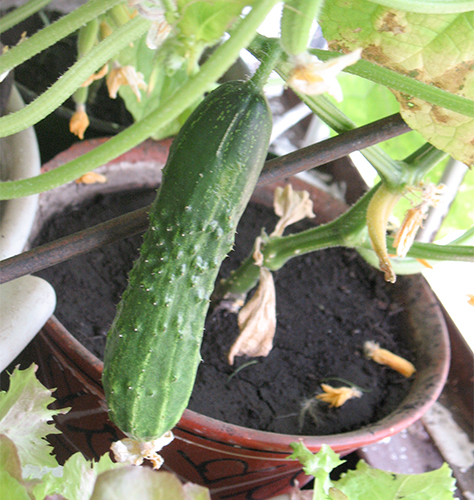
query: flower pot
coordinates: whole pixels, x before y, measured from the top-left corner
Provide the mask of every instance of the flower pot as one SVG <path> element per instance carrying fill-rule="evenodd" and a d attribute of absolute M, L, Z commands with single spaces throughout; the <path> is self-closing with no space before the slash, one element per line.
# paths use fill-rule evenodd
<path fill-rule="evenodd" d="M 0 286 L 0 372 L 6 368 L 33 338 L 53 312 L 55 303 L 55 294 L 50 285 L 39 277 L 24 276 Z M 38 195 L 15 199 L 0 201 L 0 260 L 8 258 L 21 252 L 24 248 L 30 234 L 38 205 Z M 38 175 L 40 171 L 40 157 L 34 128 L 30 127 L 13 135 L 0 139 L 0 181 L 21 179 Z M 14 85 L 9 92 L 1 91 L 1 108 L 5 97 L 6 109 L 0 109 L 0 115 L 16 112 L 24 106 L 23 101 Z M 2 81 L 2 89 L 8 81 Z"/>
<path fill-rule="evenodd" d="M 405 277 L 392 287 L 394 296 L 403 295 L 406 308 L 404 329 L 401 333 L 416 352 L 417 369 L 411 388 L 397 408 L 380 420 L 353 431 L 319 436 L 266 432 L 227 423 L 187 410 L 174 430 L 175 440 L 161 452 L 165 460 L 165 468 L 172 470 L 182 478 L 209 487 L 213 498 L 264 499 L 283 493 L 297 480 L 301 486 L 307 479 L 298 463 L 285 459 L 291 452 L 290 444 L 301 439 L 313 453 L 325 443 L 343 455 L 364 446 L 394 435 L 420 418 L 437 399 L 445 382 L 449 365 L 449 345 L 445 323 L 435 298 L 423 279 L 418 276 Z M 57 453 L 64 458 L 75 451 L 80 450 L 89 457 L 96 457 L 108 451 L 111 442 L 120 438 L 121 434 L 109 420 L 101 382 L 102 362 L 75 339 L 57 319 L 51 318 L 35 341 L 34 347 L 40 366 L 39 376 L 45 385 L 57 388 L 56 395 L 60 405 L 72 407 L 68 414 L 57 417 L 57 424 L 64 434 L 51 436 Z M 98 170 L 107 177 L 107 183 L 87 185 L 73 183 L 41 196 L 37 223 L 39 228 L 54 210 L 61 210 L 76 197 L 89 197 L 105 188 L 109 191 L 124 189 L 131 181 L 135 186 L 156 185 L 159 181 L 161 168 L 164 164 L 169 143 L 155 143 L 148 141 L 139 147 Z M 345 206 L 318 190 L 312 190 L 318 222 L 325 222 L 344 211 Z M 254 200 L 271 206 L 273 186 L 260 188 L 255 192 Z M 71 152 L 79 154 L 96 145 L 98 141 L 76 145 Z M 52 168 L 65 161 L 68 152 L 44 167 Z M 295 189 L 303 189 L 302 181 L 294 178 Z"/>

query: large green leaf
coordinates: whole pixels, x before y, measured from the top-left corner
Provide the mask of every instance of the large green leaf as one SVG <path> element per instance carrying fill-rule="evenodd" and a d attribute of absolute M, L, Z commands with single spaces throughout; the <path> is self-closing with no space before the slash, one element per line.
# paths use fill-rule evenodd
<path fill-rule="evenodd" d="M 372 468 L 363 461 L 359 461 L 356 470 L 347 473 L 335 483 L 336 487 L 346 494 L 352 500 L 395 500 L 399 499 L 414 500 L 452 500 L 455 487 L 455 481 L 447 464 L 443 465 L 440 469 L 422 474 L 396 474 Z"/>
<path fill-rule="evenodd" d="M 366 0 L 334 0 L 325 4 L 321 19 L 323 33 L 331 49 L 347 52 L 359 47 L 363 48 L 363 58 L 403 74 L 467 98 L 474 99 L 474 11 L 457 14 L 431 14 L 410 13 L 378 5 Z M 445 109 L 399 92 L 394 92 L 400 104 L 402 116 L 411 128 L 416 130 L 430 143 L 468 165 L 474 164 L 474 119 Z"/>

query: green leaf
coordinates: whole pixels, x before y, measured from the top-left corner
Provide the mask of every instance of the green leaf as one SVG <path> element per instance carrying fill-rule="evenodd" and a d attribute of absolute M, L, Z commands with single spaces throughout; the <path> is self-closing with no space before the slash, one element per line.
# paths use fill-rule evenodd
<path fill-rule="evenodd" d="M 119 463 L 113 463 L 109 456 L 105 455 L 100 458 L 99 462 L 91 462 L 85 459 L 81 453 L 76 453 L 67 460 L 63 467 L 60 476 L 56 473 L 51 472 L 43 476 L 41 484 L 37 485 L 33 491 L 35 498 L 42 499 L 49 495 L 60 494 L 68 500 L 89 500 L 92 494 L 98 476 L 103 472 L 124 467 L 124 465 Z M 113 496 L 114 500 L 117 497 Z"/>
<path fill-rule="evenodd" d="M 178 22 L 178 28 L 182 35 L 197 42 L 202 42 L 208 45 L 217 42 L 224 33 L 241 12 L 244 6 L 252 5 L 253 1 L 237 0 L 214 0 L 210 3 L 209 0 L 178 0 L 178 10 L 180 14 L 180 18 Z"/>
<path fill-rule="evenodd" d="M 143 467 L 127 466 L 120 469 L 105 472 L 99 475 L 90 500 L 128 500 L 210 500 L 210 496 L 208 490 L 203 487 L 195 485 L 191 487 L 184 487 L 176 476 L 167 472 L 157 471 Z"/>
<path fill-rule="evenodd" d="M 52 468 L 57 467 L 57 462 L 51 454 L 52 448 L 44 438 L 49 434 L 60 432 L 50 423 L 55 415 L 68 412 L 65 410 L 48 410 L 48 405 L 54 402 L 50 391 L 37 380 L 35 374 L 37 367 L 32 365 L 24 370 L 15 369 L 10 378 L 10 387 L 8 391 L 0 393 L 0 434 L 4 434 L 15 444 L 22 466 L 31 465 Z"/>
<path fill-rule="evenodd" d="M 410 13 L 381 6 L 366 0 L 336 0 L 326 3 L 321 20 L 324 35 L 331 49 L 347 52 L 363 46 L 362 58 L 418 80 L 472 100 L 474 96 L 474 38 L 472 34 L 474 22 L 474 11 L 457 14 L 432 14 Z M 400 104 L 402 116 L 411 128 L 416 130 L 430 143 L 468 165 L 474 164 L 474 119 L 398 92 L 394 92 Z"/>
<path fill-rule="evenodd" d="M 440 469 L 428 473 L 410 475 L 404 474 L 396 474 L 372 468 L 362 460 L 358 462 L 356 470 L 344 474 L 341 479 L 336 482 L 335 486 L 344 493 L 352 500 L 365 500 L 369 498 L 373 500 L 395 500 L 399 499 L 412 500 L 450 500 L 454 499 L 455 482 L 448 465 L 444 464 Z"/>
<path fill-rule="evenodd" d="M 13 477 L 5 471 L 0 470 L 1 497 L 10 500 L 31 500 L 26 488 L 17 479 Z"/>
<path fill-rule="evenodd" d="M 301 442 L 297 442 L 290 445 L 294 452 L 287 458 L 292 459 L 296 459 L 300 461 L 306 474 L 315 477 L 314 491 L 315 490 L 314 498 L 318 500 L 325 500 L 328 498 L 327 494 L 329 489 L 332 485 L 329 475 L 332 470 L 346 461 L 340 460 L 339 455 L 334 452 L 328 445 L 322 445 L 321 449 L 318 453 L 314 454 Z"/>

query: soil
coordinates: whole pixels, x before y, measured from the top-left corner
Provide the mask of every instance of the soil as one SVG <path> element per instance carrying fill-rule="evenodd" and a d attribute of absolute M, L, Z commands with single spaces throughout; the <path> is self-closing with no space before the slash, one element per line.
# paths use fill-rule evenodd
<path fill-rule="evenodd" d="M 321 435 L 349 431 L 378 420 L 392 411 L 405 396 L 411 383 L 401 375 L 366 358 L 361 347 L 366 340 L 373 340 L 416 363 L 410 350 L 397 333 L 404 321 L 403 304 L 393 302 L 389 295 L 389 286 L 380 274 L 365 263 L 354 251 L 338 248 L 321 251 L 293 259 L 282 269 L 274 273 L 277 295 L 278 322 L 273 351 L 265 358 L 237 358 L 233 367 L 227 364 L 226 355 L 237 334 L 237 320 L 234 314 L 219 309 L 208 317 L 202 350 L 203 361 L 200 366 L 189 408 L 210 417 L 251 428 L 288 434 Z M 135 236 L 37 273 L 53 285 L 58 295 L 57 317 L 75 337 L 98 356 L 102 357 L 106 334 L 115 314 L 115 308 L 127 283 L 127 274 L 138 254 L 142 236 Z M 156 192 L 150 191 L 100 196 L 85 206 L 74 207 L 48 222 L 34 244 L 39 245 L 151 203 Z M 266 207 L 250 204 L 239 226 L 234 250 L 223 263 L 219 276 L 225 276 L 247 255 L 262 227 L 272 230 L 276 219 L 272 211 Z M 362 397 L 350 400 L 339 408 L 329 408 L 329 404 L 313 399 L 314 395 L 322 392 L 320 385 L 323 381 L 334 386 L 347 385 L 336 379 L 343 379 L 364 389 Z M 292 230 L 301 230 L 306 224 L 298 223 Z M 403 276 L 397 285 L 403 287 Z"/>

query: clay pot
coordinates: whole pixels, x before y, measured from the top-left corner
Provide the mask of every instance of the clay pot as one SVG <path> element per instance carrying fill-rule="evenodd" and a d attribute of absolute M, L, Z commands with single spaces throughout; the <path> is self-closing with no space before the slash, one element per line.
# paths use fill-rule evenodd
<path fill-rule="evenodd" d="M 395 294 L 402 294 L 408 309 L 408 320 L 404 334 L 416 350 L 417 370 L 411 390 L 397 409 L 381 420 L 356 431 L 333 435 L 317 436 L 284 435 L 254 430 L 225 423 L 187 410 L 174 430 L 175 440 L 162 451 L 166 469 L 170 469 L 183 479 L 205 485 L 210 489 L 213 499 L 266 499 L 286 491 L 297 479 L 302 486 L 308 479 L 297 462 L 285 460 L 291 452 L 290 443 L 301 440 L 315 453 L 326 443 L 341 455 L 391 436 L 408 427 L 425 413 L 438 397 L 446 380 L 449 364 L 449 344 L 446 326 L 436 299 L 422 277 L 414 276 L 403 279 L 403 287 L 394 286 Z M 95 458 L 108 451 L 111 442 L 121 438 L 120 433 L 108 419 L 107 409 L 101 384 L 102 362 L 87 351 L 53 316 L 35 341 L 34 347 L 40 366 L 39 376 L 45 385 L 57 388 L 56 395 L 60 405 L 72 407 L 68 414 L 57 417 L 57 425 L 64 434 L 51 436 L 56 452 L 64 458 L 80 449 L 86 456 Z M 122 189 L 131 181 L 136 185 L 157 184 L 169 144 L 147 142 L 97 171 L 107 175 L 108 183 L 103 185 L 80 185 L 73 183 L 41 196 L 38 224 L 52 211 L 50 203 L 54 202 L 56 210 L 71 202 L 73 196 L 87 197 L 105 187 L 108 191 Z M 317 189 L 315 212 L 319 212 L 318 221 L 324 222 L 344 211 L 346 207 Z M 65 161 L 69 154 L 77 155 L 97 145 L 98 141 L 77 145 L 44 168 L 49 169 Z M 257 189 L 254 199 L 270 205 L 272 188 L 265 187 Z M 295 179 L 296 188 L 301 189 L 301 180 Z"/>

